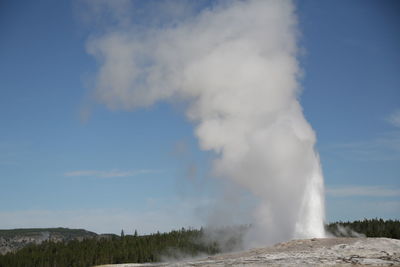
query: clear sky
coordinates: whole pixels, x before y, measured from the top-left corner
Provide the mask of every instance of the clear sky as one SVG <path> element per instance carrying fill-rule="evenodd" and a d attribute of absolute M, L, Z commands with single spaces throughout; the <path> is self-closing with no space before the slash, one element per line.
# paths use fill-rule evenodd
<path fill-rule="evenodd" d="M 131 111 L 111 111 L 102 105 L 93 103 L 88 89 L 98 66 L 94 58 L 86 52 L 86 46 L 91 30 L 81 15 L 81 1 L 33 1 L 9 0 L 0 3 L 0 228 L 35 227 L 77 227 L 100 232 L 120 232 L 122 227 L 128 234 L 136 229 L 140 232 L 164 231 L 185 226 L 198 226 L 204 224 L 203 214 L 213 198 L 214 190 L 220 186 L 209 174 L 211 153 L 199 151 L 192 126 L 181 113 L 182 107 L 177 104 L 160 103 L 150 108 Z M 378 217 L 400 219 L 400 30 L 400 2 L 387 0 L 318 1 L 302 0 L 295 1 L 301 34 L 300 43 L 303 53 L 299 59 L 303 70 L 301 103 L 306 117 L 316 132 L 318 140 L 317 145 L 325 177 L 326 191 L 327 221 L 348 220 Z M 196 9 L 207 7 L 211 1 L 204 1 Z"/>

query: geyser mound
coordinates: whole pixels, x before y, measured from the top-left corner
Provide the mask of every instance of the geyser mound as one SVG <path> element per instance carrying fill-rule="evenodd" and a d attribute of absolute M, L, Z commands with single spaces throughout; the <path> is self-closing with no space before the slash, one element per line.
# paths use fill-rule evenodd
<path fill-rule="evenodd" d="M 252 193 L 260 201 L 253 213 L 253 227 L 248 238 L 254 246 L 297 238 L 324 237 L 324 212 L 323 179 L 318 155 L 314 149 L 316 138 L 314 132 L 304 117 L 298 98 L 300 92 L 299 79 L 300 70 L 297 58 L 297 22 L 292 1 L 240 0 L 234 1 L 221 1 L 190 16 L 181 16 L 180 20 L 165 20 L 162 24 L 139 25 L 124 12 L 107 12 L 116 15 L 116 23 L 99 36 L 91 38 L 88 44 L 88 52 L 96 57 L 100 62 L 95 91 L 97 99 L 113 109 L 131 109 L 149 106 L 158 101 L 181 100 L 187 103 L 186 115 L 195 124 L 195 133 L 203 150 L 211 150 L 217 155 L 214 164 L 215 175 L 229 179 Z M 118 10 L 125 10 L 118 4 Z"/>

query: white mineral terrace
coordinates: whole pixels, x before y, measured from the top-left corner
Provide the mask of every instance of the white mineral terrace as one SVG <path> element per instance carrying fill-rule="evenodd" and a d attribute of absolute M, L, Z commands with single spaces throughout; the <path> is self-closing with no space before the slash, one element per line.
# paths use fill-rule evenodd
<path fill-rule="evenodd" d="M 128 264 L 102 265 L 102 267 L 112 267 L 155 266 L 251 266 L 353 266 L 400 266 L 400 240 L 384 238 L 324 238 L 322 239 L 294 240 L 286 243 L 281 243 L 271 247 L 254 249 L 246 251 L 217 255 L 204 258 L 185 260 L 177 262 L 152 263 L 144 264 Z"/>

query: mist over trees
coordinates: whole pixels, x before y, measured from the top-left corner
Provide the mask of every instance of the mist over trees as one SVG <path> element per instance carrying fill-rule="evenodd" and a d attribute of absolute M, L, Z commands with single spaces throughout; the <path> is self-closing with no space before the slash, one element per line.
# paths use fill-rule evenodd
<path fill-rule="evenodd" d="M 114 235 L 101 236 L 94 238 L 87 238 L 83 240 L 74 240 L 67 242 L 52 242 L 46 241 L 39 245 L 29 245 L 14 253 L 9 253 L 0 257 L 0 267 L 20 266 L 39 267 L 55 266 L 60 267 L 84 267 L 105 264 L 156 262 L 168 260 L 180 259 L 186 257 L 194 257 L 200 255 L 210 255 L 240 247 L 242 226 L 238 227 L 230 227 L 214 230 L 212 234 L 216 236 L 226 236 L 230 233 L 235 232 L 235 234 L 225 241 L 230 245 L 224 249 L 219 242 L 210 236 L 202 229 L 183 229 L 166 233 L 157 233 L 149 235 L 138 236 L 136 229 L 134 235 L 126 235 L 122 229 L 120 236 Z"/>
<path fill-rule="evenodd" d="M 371 237 L 385 237 L 389 238 L 400 239 L 400 221 L 398 220 L 369 219 L 365 219 L 363 220 L 358 220 L 351 222 L 339 222 L 331 223 L 326 226 L 326 230 L 330 233 L 336 236 L 341 237 L 356 237 L 360 236 Z"/>

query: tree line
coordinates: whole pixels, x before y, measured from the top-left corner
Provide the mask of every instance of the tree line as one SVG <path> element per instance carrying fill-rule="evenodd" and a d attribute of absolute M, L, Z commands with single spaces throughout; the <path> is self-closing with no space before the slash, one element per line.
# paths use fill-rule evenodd
<path fill-rule="evenodd" d="M 374 218 L 376 219 L 371 219 L 357 220 L 352 222 L 348 221 L 346 222 L 338 221 L 340 222 L 331 223 L 326 226 L 326 230 L 336 236 L 341 237 L 353 237 L 357 236 L 374 237 L 384 237 L 396 239 L 400 239 L 400 220 L 386 220 L 380 219 Z"/>
<path fill-rule="evenodd" d="M 183 256 L 192 257 L 202 254 L 215 254 L 221 251 L 216 241 L 208 240 L 204 239 L 204 230 L 188 229 L 183 228 L 180 230 L 175 230 L 168 233 L 157 233 L 149 235 L 138 236 L 136 231 L 134 235 L 126 235 L 121 231 L 121 236 L 111 235 L 107 237 L 93 238 L 87 238 L 83 240 L 74 240 L 66 242 L 54 242 L 46 241 L 38 245 L 29 245 L 14 253 L 8 253 L 0 257 L 0 267 L 36 267 L 51 267 L 55 266 L 60 267 L 84 267 L 105 264 L 132 263 L 159 262 L 165 259 L 170 259 L 179 258 Z"/>
<path fill-rule="evenodd" d="M 210 232 L 203 229 L 186 229 L 176 230 L 166 233 L 158 233 L 139 236 L 135 230 L 135 235 L 126 235 L 121 230 L 121 236 L 111 235 L 105 237 L 87 238 L 80 240 L 57 242 L 46 241 L 39 245 L 29 245 L 18 251 L 0 256 L 0 267 L 65 267 L 84 267 L 105 264 L 132 263 L 157 262 L 185 257 L 192 257 L 205 254 L 210 255 L 240 248 L 243 234 L 251 226 L 228 227 L 223 229 L 215 229 Z M 365 219 L 361 221 L 347 222 L 337 222 L 326 225 L 326 230 L 338 236 L 354 236 L 362 234 L 368 237 L 384 237 L 400 239 L 400 221 L 376 219 L 369 220 Z"/>

